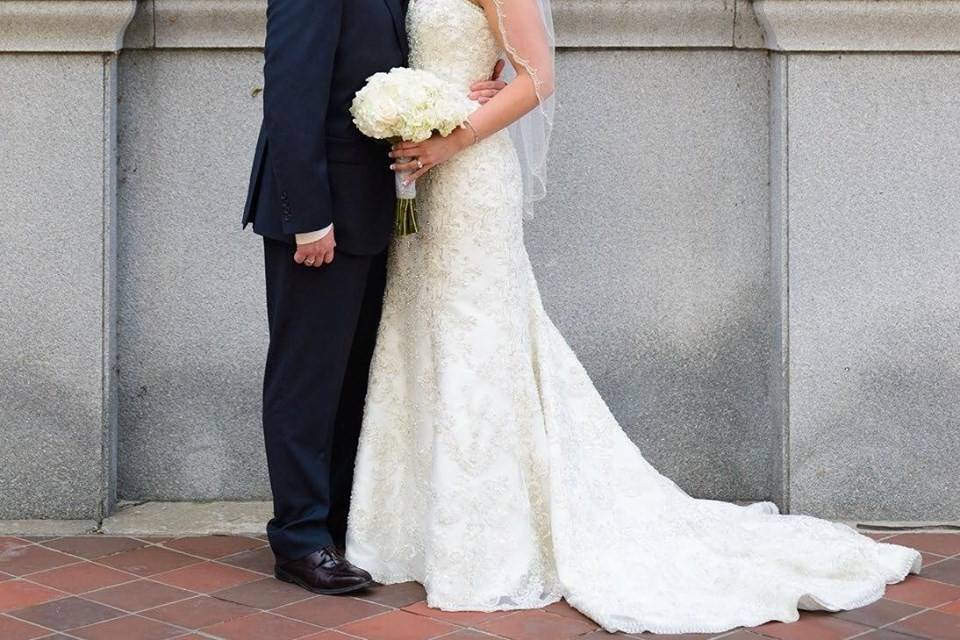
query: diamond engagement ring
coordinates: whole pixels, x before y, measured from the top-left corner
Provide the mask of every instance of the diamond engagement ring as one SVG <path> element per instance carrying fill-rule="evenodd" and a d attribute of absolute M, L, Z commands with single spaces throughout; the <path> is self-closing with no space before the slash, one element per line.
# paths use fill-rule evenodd
<path fill-rule="evenodd" d="M 422 170 L 424 166 L 421 160 L 418 157 L 417 161 L 417 165 L 419 170 Z"/>

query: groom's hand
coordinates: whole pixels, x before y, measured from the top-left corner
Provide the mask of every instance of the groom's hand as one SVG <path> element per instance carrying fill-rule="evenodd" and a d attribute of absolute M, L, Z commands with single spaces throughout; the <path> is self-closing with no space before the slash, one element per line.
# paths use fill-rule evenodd
<path fill-rule="evenodd" d="M 333 228 L 329 233 L 321 239 L 308 244 L 298 245 L 294 257 L 294 262 L 310 267 L 320 267 L 333 261 L 335 253 L 334 249 L 336 245 Z"/>
<path fill-rule="evenodd" d="M 490 80 L 474 83 L 470 88 L 469 99 L 478 101 L 480 104 L 484 104 L 506 87 L 506 82 L 502 81 L 500 77 L 503 71 L 505 64 L 503 60 L 499 60 L 496 64 Z"/>

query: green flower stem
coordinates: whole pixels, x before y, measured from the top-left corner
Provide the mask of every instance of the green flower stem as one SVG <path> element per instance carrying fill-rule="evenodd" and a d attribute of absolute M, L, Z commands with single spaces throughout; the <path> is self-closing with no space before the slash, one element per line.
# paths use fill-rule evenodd
<path fill-rule="evenodd" d="M 416 199 L 396 199 L 395 235 L 400 236 L 404 236 L 417 233 L 419 228 L 416 216 Z"/>

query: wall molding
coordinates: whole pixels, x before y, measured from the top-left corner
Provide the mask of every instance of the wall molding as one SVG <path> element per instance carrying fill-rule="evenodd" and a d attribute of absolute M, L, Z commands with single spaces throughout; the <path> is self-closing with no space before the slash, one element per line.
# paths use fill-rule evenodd
<path fill-rule="evenodd" d="M 627 48 L 732 47 L 735 41 L 735 31 L 743 31 L 739 46 L 753 47 L 762 46 L 762 37 L 747 0 L 554 0 L 554 13 L 559 47 L 623 47 Z M 258 48 L 263 46 L 266 0 L 140 0 L 138 16 L 127 39 L 127 48 Z M 738 21 L 738 13 L 749 17 Z"/>
<path fill-rule="evenodd" d="M 673 48 L 763 48 L 778 51 L 960 51 L 960 0 L 554 0 L 554 14 L 560 47 Z M 258 48 L 263 46 L 266 0 L 3 0 L 0 4 L 0 52 L 115 52 L 122 48 Z"/>
<path fill-rule="evenodd" d="M 554 0 L 553 7 L 558 43 L 562 47 L 732 47 L 735 10 L 734 2 L 721 0 Z"/>
<path fill-rule="evenodd" d="M 0 52 L 115 52 L 122 48 L 123 34 L 132 18 L 136 7 L 136 0 L 3 0 L 0 4 Z"/>
<path fill-rule="evenodd" d="M 170 48 L 196 47 L 211 48 L 260 47 L 264 44 L 266 0 L 231 0 L 227 2 L 220 0 L 154 0 L 155 12 L 156 46 Z"/>
<path fill-rule="evenodd" d="M 764 32 L 766 48 L 778 51 L 960 51 L 960 0 L 753 0 L 753 7 Z"/>

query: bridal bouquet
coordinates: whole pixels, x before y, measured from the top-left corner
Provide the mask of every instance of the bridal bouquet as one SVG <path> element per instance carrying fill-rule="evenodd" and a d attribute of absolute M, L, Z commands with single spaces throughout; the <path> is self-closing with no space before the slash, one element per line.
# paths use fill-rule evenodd
<path fill-rule="evenodd" d="M 427 71 L 404 68 L 395 68 L 387 73 L 377 73 L 369 78 L 366 85 L 356 94 L 351 107 L 351 113 L 359 130 L 368 137 L 396 142 L 422 142 L 430 138 L 435 130 L 444 136 L 449 135 L 467 119 L 472 106 L 463 90 Z M 414 183 L 403 185 L 410 172 L 396 172 L 397 196 L 395 229 L 398 236 L 418 232 L 416 216 L 416 187 Z M 411 158 L 398 158 L 397 163 L 409 163 Z"/>

